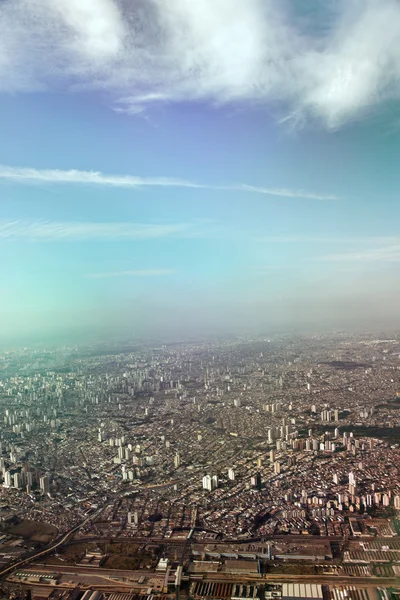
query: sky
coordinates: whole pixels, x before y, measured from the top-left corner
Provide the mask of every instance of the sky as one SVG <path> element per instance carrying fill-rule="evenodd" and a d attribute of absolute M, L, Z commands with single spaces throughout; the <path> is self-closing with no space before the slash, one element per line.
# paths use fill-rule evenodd
<path fill-rule="evenodd" d="M 3 340 L 166 338 L 218 335 L 248 335 L 340 329 L 399 329 L 400 204 L 398 199 L 400 142 L 400 3 L 396 0 L 133 0 L 2 0 L 0 7 L 0 312 Z"/>

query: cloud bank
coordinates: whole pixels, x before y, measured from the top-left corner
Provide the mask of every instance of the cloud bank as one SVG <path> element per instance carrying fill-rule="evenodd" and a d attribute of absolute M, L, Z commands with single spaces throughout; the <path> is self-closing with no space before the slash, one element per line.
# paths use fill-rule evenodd
<path fill-rule="evenodd" d="M 136 188 L 148 186 L 155 187 L 164 187 L 187 188 L 254 193 L 266 195 L 293 198 L 305 198 L 313 200 L 338 200 L 337 196 L 330 194 L 320 194 L 301 190 L 277 189 L 252 186 L 246 184 L 226 185 L 203 184 L 182 179 L 162 177 L 143 177 L 128 175 L 112 175 L 99 172 L 72 170 L 67 171 L 61 170 L 41 170 L 33 168 L 17 167 L 12 167 L 5 165 L 0 165 L 0 179 L 18 182 L 30 182 L 60 184 L 87 184 L 107 187 L 128 188 Z"/>
<path fill-rule="evenodd" d="M 297 123 L 314 117 L 332 129 L 366 113 L 381 103 L 400 97 L 400 3 L 396 0 L 317 0 L 312 3 L 299 3 L 294 0 L 156 0 L 40 0 L 3 0 L 0 5 L 0 90 L 10 93 L 45 90 L 104 90 L 116 111 L 136 114 L 154 105 L 184 101 L 203 101 L 218 105 L 232 103 L 252 103 L 283 108 L 281 118 Z"/>

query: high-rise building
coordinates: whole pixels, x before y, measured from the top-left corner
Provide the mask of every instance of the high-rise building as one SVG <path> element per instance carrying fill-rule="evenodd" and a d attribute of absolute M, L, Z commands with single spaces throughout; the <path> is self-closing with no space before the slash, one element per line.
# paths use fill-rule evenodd
<path fill-rule="evenodd" d="M 211 491 L 217 488 L 219 484 L 219 480 L 217 475 L 212 476 L 208 475 L 207 475 L 205 476 L 204 476 L 202 481 L 203 489 L 205 489 L 209 491 Z"/>
<path fill-rule="evenodd" d="M 7 488 L 12 486 L 12 477 L 10 471 L 5 471 L 4 476 L 4 487 L 8 487 Z"/>
<path fill-rule="evenodd" d="M 49 494 L 50 488 L 50 484 L 49 477 L 47 476 L 43 476 L 41 477 L 40 478 L 40 490 L 43 495 Z"/>
<path fill-rule="evenodd" d="M 179 453 L 177 453 L 174 458 L 174 464 L 175 468 L 179 468 L 180 464 L 180 457 Z"/>
<path fill-rule="evenodd" d="M 209 491 L 212 491 L 212 479 L 210 475 L 205 475 L 207 476 L 204 476 L 202 481 L 203 489 L 205 489 Z"/>
<path fill-rule="evenodd" d="M 20 489 L 22 486 L 22 478 L 21 473 L 18 473 L 18 472 L 13 475 L 13 480 L 14 486 L 15 488 Z"/>
<path fill-rule="evenodd" d="M 236 480 L 235 479 L 235 473 L 233 469 L 231 467 L 228 472 L 228 478 L 232 481 Z"/>
<path fill-rule="evenodd" d="M 261 490 L 262 484 L 261 474 L 258 472 L 253 476 L 251 478 L 251 485 L 252 487 L 258 489 L 256 490 Z"/>
<path fill-rule="evenodd" d="M 274 463 L 275 459 L 275 452 L 272 448 L 272 450 L 270 450 L 270 462 L 273 463 Z"/>
<path fill-rule="evenodd" d="M 275 474 L 280 474 L 281 470 L 281 465 L 279 461 L 276 461 L 274 464 L 274 468 Z"/>

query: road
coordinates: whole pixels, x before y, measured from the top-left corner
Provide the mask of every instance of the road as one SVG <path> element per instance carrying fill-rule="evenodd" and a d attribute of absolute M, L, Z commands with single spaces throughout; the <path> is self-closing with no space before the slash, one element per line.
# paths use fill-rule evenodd
<path fill-rule="evenodd" d="M 12 564 L 6 568 L 0 571 L 0 578 L 4 577 L 13 571 L 22 567 L 36 560 L 41 557 L 46 555 L 52 552 L 64 544 L 82 527 L 91 520 L 95 518 L 103 511 L 105 507 L 102 507 L 95 512 L 89 515 L 82 522 L 62 536 L 61 538 L 52 545 L 40 551 L 17 562 Z"/>

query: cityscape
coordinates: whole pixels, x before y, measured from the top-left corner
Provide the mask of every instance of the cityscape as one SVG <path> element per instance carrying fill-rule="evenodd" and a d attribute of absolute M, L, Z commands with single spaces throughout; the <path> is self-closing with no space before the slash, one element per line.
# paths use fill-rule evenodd
<path fill-rule="evenodd" d="M 308 336 L 280 336 L 167 343 L 154 347 L 149 344 L 90 345 L 44 349 L 3 350 L 0 357 L 1 447 L 0 563 L 3 591 L 16 599 L 29 591 L 34 598 L 105 598 L 126 600 L 134 598 L 314 598 L 395 599 L 400 581 L 400 336 L 337 333 Z"/>
<path fill-rule="evenodd" d="M 0 0 L 0 600 L 400 600 L 400 50 L 400 0 Z"/>

